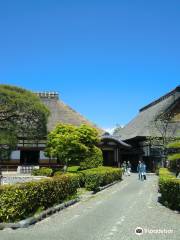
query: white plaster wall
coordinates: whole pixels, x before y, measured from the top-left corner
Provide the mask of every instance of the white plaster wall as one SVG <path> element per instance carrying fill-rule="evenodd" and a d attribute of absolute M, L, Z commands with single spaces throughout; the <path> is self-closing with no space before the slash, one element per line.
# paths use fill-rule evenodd
<path fill-rule="evenodd" d="M 11 157 L 11 160 L 20 160 L 20 150 L 15 150 L 17 151 L 12 151 L 10 159 Z"/>

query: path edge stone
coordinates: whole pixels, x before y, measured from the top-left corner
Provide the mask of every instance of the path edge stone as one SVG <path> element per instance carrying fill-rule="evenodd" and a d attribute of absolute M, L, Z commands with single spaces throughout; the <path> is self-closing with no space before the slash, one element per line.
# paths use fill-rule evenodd
<path fill-rule="evenodd" d="M 65 202 L 50 208 L 44 211 L 39 214 L 32 217 L 30 217 L 24 220 L 22 220 L 16 223 L 0 223 L 0 231 L 6 229 L 6 228 L 10 228 L 14 230 L 21 228 L 27 228 L 32 225 L 36 224 L 36 223 L 41 221 L 57 212 L 59 212 L 75 204 L 80 201 L 80 198 L 78 197 L 74 199 L 67 202 Z"/>
<path fill-rule="evenodd" d="M 94 192 L 94 194 L 95 194 L 108 188 L 114 185 L 123 181 L 123 179 L 121 180 L 119 180 L 109 184 L 102 187 L 99 187 L 97 191 Z"/>

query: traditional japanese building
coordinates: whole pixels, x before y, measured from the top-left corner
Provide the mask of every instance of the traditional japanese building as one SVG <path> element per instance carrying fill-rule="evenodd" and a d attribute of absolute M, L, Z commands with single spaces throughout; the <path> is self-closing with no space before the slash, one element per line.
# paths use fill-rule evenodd
<path fill-rule="evenodd" d="M 123 128 L 116 132 L 115 137 L 124 141 L 132 146 L 131 151 L 122 156 L 122 159 L 131 161 L 131 162 L 135 171 L 139 160 L 144 160 L 147 165 L 149 171 L 155 170 L 156 166 L 161 162 L 163 155 L 161 146 L 157 144 L 152 143 L 151 139 L 155 138 L 160 139 L 162 138 L 163 131 L 166 131 L 166 135 L 170 137 L 180 137 L 180 85 L 177 88 L 156 100 L 144 107 L 140 109 L 138 115 L 128 124 Z M 168 125 L 166 129 L 158 129 L 158 126 L 153 125 L 158 118 L 158 116 L 163 116 L 161 115 L 170 116 Z M 161 128 L 166 127 L 165 125 Z"/>
<path fill-rule="evenodd" d="M 37 141 L 24 139 L 20 139 L 16 149 L 11 153 L 11 158 L 8 162 L 7 160 L 2 163 L 4 169 L 10 170 L 15 169 L 19 166 L 29 165 L 38 166 L 45 166 L 58 167 L 59 165 L 57 159 L 51 159 L 45 156 L 44 151 L 46 144 L 46 139 L 41 139 L 43 140 Z M 104 133 L 104 131 L 88 120 L 83 116 L 66 104 L 59 98 L 59 94 L 56 92 L 40 92 L 36 94 L 40 97 L 40 98 L 43 103 L 47 106 L 50 111 L 50 115 L 48 121 L 47 128 L 49 132 L 54 129 L 57 124 L 60 123 L 71 124 L 76 126 L 80 126 L 81 124 L 85 124 L 89 125 L 98 129 L 100 135 Z M 104 164 L 110 166 L 120 166 L 121 153 L 122 149 L 129 148 L 129 145 L 119 140 L 109 137 L 105 137 L 103 134 L 101 144 L 98 146 L 102 149 L 104 157 Z"/>
<path fill-rule="evenodd" d="M 101 141 L 99 145 L 103 153 L 103 158 L 104 162 L 103 165 L 106 166 L 117 167 L 121 167 L 121 165 L 123 161 L 123 155 L 127 155 L 130 150 L 131 152 L 131 145 L 130 145 L 115 137 L 107 133 L 106 133 L 101 136 Z"/>

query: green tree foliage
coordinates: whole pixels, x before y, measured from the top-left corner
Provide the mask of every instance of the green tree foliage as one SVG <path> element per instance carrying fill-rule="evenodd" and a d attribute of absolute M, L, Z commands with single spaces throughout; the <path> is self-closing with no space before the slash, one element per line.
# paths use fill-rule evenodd
<path fill-rule="evenodd" d="M 13 147 L 17 138 L 35 139 L 39 139 L 45 136 L 47 132 L 46 128 L 48 115 L 49 115 L 49 111 L 40 100 L 39 97 L 29 91 L 17 87 L 5 85 L 0 85 L 0 145 L 1 151 L 9 147 Z"/>
<path fill-rule="evenodd" d="M 120 124 L 116 124 L 116 126 L 113 132 L 113 136 L 117 137 L 121 137 L 121 133 L 123 129 L 123 128 Z"/>
<path fill-rule="evenodd" d="M 174 119 L 175 115 L 176 117 L 176 112 L 173 111 L 173 109 L 169 109 L 168 111 L 164 111 L 159 113 L 155 115 L 153 120 L 150 123 L 148 127 L 150 131 L 150 135 L 152 136 L 147 137 L 147 140 L 151 146 L 152 149 L 156 149 L 157 145 L 161 153 L 161 164 L 163 168 L 165 165 L 165 161 L 167 157 L 167 155 L 166 148 L 169 143 L 176 140 L 178 135 L 179 128 L 177 123 Z"/>
<path fill-rule="evenodd" d="M 180 153 L 176 153 L 178 154 L 169 155 L 168 158 L 169 161 L 173 161 L 180 160 Z"/>
<path fill-rule="evenodd" d="M 102 163 L 102 152 L 100 158 L 100 154 L 97 149 L 96 145 L 97 145 L 99 141 L 98 132 L 96 129 L 86 125 L 82 125 L 78 127 L 72 125 L 62 124 L 58 124 L 56 128 L 48 135 L 46 152 L 47 156 L 52 157 L 57 157 L 66 167 L 70 164 L 78 164 L 82 162 L 88 161 L 89 158 L 92 163 L 93 159 L 97 162 L 96 158 L 100 159 L 98 166 L 103 164 Z M 91 162 L 91 166 L 93 165 Z"/>
<path fill-rule="evenodd" d="M 170 165 L 171 170 L 177 171 L 177 170 L 179 171 L 180 170 L 178 166 L 179 164 L 180 166 L 180 139 L 179 141 L 177 140 L 173 142 L 172 142 L 167 145 L 167 149 L 169 154 L 168 155 L 168 159 L 170 162 L 169 167 Z"/>
<path fill-rule="evenodd" d="M 17 138 L 13 133 L 13 132 L 2 130 L 0 132 L 0 159 L 9 159 L 11 151 L 11 149 L 15 148 L 15 147 L 17 143 Z"/>
<path fill-rule="evenodd" d="M 84 160 L 80 162 L 80 169 L 83 170 L 87 169 L 96 168 L 99 166 L 102 166 L 103 163 L 102 150 L 95 146 L 93 147 L 89 150 L 89 152 L 88 157 L 84 159 Z"/>
<path fill-rule="evenodd" d="M 168 144 L 167 147 L 167 148 L 172 149 L 180 149 L 180 139 L 179 141 L 175 141 Z"/>

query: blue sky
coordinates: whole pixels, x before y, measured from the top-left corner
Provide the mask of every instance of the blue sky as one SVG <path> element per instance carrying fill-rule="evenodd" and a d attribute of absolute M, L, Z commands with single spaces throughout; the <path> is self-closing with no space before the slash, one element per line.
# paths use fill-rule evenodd
<path fill-rule="evenodd" d="M 105 128 L 112 127 L 116 124 L 125 124 L 133 118 L 140 108 L 174 88 L 180 83 L 180 1 L 173 0 L 169 1 L 156 0 L 113 0 L 109 1 L 93 0 L 89 1 L 33 0 L 28 1 L 20 0 L 1 0 L 0 5 L 0 83 L 12 84 L 24 87 L 34 91 L 54 90 L 59 92 L 63 100 L 92 121 Z"/>

